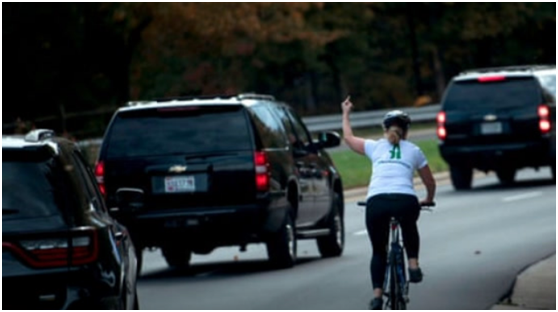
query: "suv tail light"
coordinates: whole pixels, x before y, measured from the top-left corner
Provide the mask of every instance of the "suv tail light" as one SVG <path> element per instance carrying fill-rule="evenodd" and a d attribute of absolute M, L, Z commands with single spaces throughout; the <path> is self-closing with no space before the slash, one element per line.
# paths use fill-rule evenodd
<path fill-rule="evenodd" d="M 255 152 L 255 177 L 256 187 L 257 191 L 268 191 L 270 184 L 270 179 L 269 164 L 267 156 L 265 152 L 257 151 L 259 152 Z"/>
<path fill-rule="evenodd" d="M 96 177 L 99 188 L 103 196 L 106 196 L 106 190 L 104 182 L 105 167 L 103 161 L 100 161 L 96 163 L 94 172 Z"/>
<path fill-rule="evenodd" d="M 544 105 L 539 105 L 538 109 L 539 123 L 539 127 L 540 131 L 544 134 L 549 133 L 551 129 L 551 125 L 549 117 L 550 117 L 550 111 L 548 106 L 543 104 Z"/>
<path fill-rule="evenodd" d="M 88 228 L 80 228 L 70 231 L 70 239 L 66 236 L 58 236 L 49 238 L 27 239 L 21 240 L 15 243 L 7 242 L 2 242 L 2 247 L 9 250 L 21 258 L 24 262 L 33 267 L 40 268 L 48 268 L 72 265 L 81 265 L 96 261 L 98 254 L 98 248 L 97 233 L 95 229 L 87 227 Z"/>
<path fill-rule="evenodd" d="M 436 117 L 437 123 L 437 134 L 440 140 L 445 140 L 447 133 L 445 128 L 446 114 L 446 113 L 442 111 L 437 114 L 437 119 Z"/>

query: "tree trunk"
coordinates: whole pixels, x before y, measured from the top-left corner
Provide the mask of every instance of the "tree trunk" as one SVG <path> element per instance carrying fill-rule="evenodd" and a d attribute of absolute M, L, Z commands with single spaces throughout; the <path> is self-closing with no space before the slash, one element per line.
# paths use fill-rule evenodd
<path fill-rule="evenodd" d="M 445 90 L 446 85 L 444 72 L 441 58 L 441 54 L 437 46 L 432 49 L 433 67 L 436 84 L 437 92 L 437 97 L 436 101 L 439 102 L 441 99 Z"/>
<path fill-rule="evenodd" d="M 305 78 L 305 93 L 306 101 L 305 99 L 306 106 L 308 113 L 314 113 L 316 110 L 316 81 L 315 74 L 313 71 L 307 73 Z"/>
<path fill-rule="evenodd" d="M 420 74 L 420 64 L 417 38 L 415 30 L 416 25 L 415 24 L 413 8 L 413 4 L 408 3 L 406 7 L 406 15 L 409 33 L 409 41 L 411 45 L 412 61 L 413 74 L 414 78 L 417 96 L 423 95 L 424 91 Z"/>

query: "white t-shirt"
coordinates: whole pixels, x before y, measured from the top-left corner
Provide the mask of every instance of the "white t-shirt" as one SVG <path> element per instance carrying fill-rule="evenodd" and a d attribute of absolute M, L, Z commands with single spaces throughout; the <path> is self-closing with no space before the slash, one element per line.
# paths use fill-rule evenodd
<path fill-rule="evenodd" d="M 416 195 L 413 183 L 413 174 L 415 170 L 422 168 L 428 164 L 426 159 L 423 153 L 418 146 L 405 140 L 401 140 L 398 147 L 393 145 L 386 139 L 378 140 L 366 140 L 364 146 L 366 156 L 371 160 L 373 171 L 368 191 L 367 198 L 380 194 L 393 193 Z"/>

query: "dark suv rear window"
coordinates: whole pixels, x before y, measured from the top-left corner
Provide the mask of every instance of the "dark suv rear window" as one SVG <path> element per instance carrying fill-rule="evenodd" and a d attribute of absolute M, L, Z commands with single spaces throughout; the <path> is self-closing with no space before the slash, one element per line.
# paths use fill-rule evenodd
<path fill-rule="evenodd" d="M 108 137 L 108 145 L 107 158 L 137 157 L 144 156 L 176 155 L 194 153 L 209 153 L 246 150 L 251 148 L 252 142 L 249 131 L 246 112 L 242 106 L 191 106 L 131 111 L 120 113 L 114 121 Z"/>
<path fill-rule="evenodd" d="M 61 187 L 62 182 L 59 168 L 54 159 L 36 159 L 20 154 L 15 157 L 10 157 L 11 155 L 3 150 L 2 175 L 2 201 L 3 217 L 19 218 L 42 217 L 59 214 L 63 206 L 63 191 Z"/>
<path fill-rule="evenodd" d="M 519 107 L 527 105 L 536 105 L 540 104 L 541 98 L 541 90 L 537 81 L 533 78 L 527 78 L 525 79 L 509 79 L 499 82 L 494 82 L 480 83 L 476 81 L 460 81 L 453 83 L 449 89 L 444 100 L 444 110 L 451 110 L 456 109 L 463 110 L 473 110 L 481 108 L 508 108 Z"/>

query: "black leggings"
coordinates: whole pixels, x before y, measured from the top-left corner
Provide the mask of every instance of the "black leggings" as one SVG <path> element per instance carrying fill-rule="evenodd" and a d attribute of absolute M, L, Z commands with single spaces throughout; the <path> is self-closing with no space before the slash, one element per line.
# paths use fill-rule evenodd
<path fill-rule="evenodd" d="M 372 197 L 367 201 L 366 212 L 366 224 L 369 237 L 372 243 L 373 255 L 370 267 L 373 288 L 382 288 L 384 283 L 387 258 L 387 246 L 389 238 L 390 224 L 390 220 L 392 216 L 396 218 L 400 224 L 406 251 L 408 258 L 418 258 L 419 248 L 419 236 L 416 222 L 420 213 L 420 206 L 416 196 L 404 194 L 380 194 Z"/>

